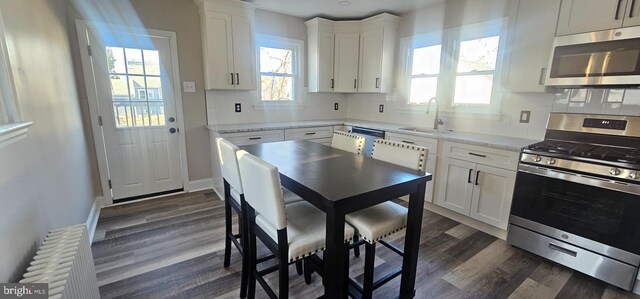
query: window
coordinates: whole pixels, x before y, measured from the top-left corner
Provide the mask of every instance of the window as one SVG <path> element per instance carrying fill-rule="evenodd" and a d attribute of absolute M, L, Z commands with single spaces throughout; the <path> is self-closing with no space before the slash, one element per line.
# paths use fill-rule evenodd
<path fill-rule="evenodd" d="M 449 111 L 498 113 L 500 101 L 496 86 L 499 79 L 503 41 L 506 20 L 499 19 L 446 30 L 441 32 L 418 36 L 404 42 L 406 53 L 406 69 L 408 104 L 413 105 L 425 105 L 433 96 L 438 99 L 442 110 Z"/>
<path fill-rule="evenodd" d="M 268 36 L 260 36 L 258 39 L 258 63 L 259 67 L 258 80 L 260 84 L 259 98 L 263 103 L 272 102 L 278 102 L 282 103 L 298 101 L 302 82 L 300 66 L 301 64 L 302 41 Z"/>

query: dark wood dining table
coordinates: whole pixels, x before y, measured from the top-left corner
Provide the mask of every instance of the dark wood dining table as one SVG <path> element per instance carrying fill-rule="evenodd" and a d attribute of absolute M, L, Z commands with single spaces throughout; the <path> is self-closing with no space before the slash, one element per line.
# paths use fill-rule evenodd
<path fill-rule="evenodd" d="M 325 263 L 325 273 L 332 273 L 324 276 L 325 298 L 348 298 L 348 256 L 345 252 L 349 249 L 344 241 L 345 214 L 364 209 L 400 196 L 409 195 L 408 216 L 405 240 L 400 291 L 400 298 L 413 298 L 415 294 L 415 281 L 426 184 L 432 179 L 431 173 L 424 173 L 308 141 L 284 141 L 241 146 L 242 149 L 278 167 L 282 185 L 326 213 L 326 249 L 323 256 Z"/>

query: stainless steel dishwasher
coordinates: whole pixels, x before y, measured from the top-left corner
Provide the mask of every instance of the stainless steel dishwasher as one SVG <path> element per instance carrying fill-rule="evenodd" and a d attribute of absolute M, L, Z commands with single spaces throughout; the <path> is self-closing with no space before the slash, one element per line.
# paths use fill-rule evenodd
<path fill-rule="evenodd" d="M 366 128 L 358 127 L 352 127 L 351 133 L 357 135 L 365 137 L 366 139 L 365 148 L 364 146 L 363 154 L 368 157 L 371 157 L 373 145 L 375 139 L 385 139 L 385 132 L 380 130 Z"/>

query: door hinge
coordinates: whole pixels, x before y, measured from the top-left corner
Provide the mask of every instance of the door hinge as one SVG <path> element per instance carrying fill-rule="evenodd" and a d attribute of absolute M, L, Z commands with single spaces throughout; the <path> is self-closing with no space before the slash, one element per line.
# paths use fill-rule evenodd
<path fill-rule="evenodd" d="M 112 189 L 112 183 L 110 179 L 108 181 L 109 188 Z"/>
<path fill-rule="evenodd" d="M 90 45 L 87 45 L 87 49 L 89 57 L 90 56 L 92 56 L 92 52 L 91 47 Z"/>
<path fill-rule="evenodd" d="M 98 122 L 101 127 L 103 125 L 102 118 L 101 116 L 98 116 Z"/>

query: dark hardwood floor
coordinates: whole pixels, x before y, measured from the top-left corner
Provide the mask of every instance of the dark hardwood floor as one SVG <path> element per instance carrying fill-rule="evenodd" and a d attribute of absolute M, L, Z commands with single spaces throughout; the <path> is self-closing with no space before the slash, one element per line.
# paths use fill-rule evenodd
<path fill-rule="evenodd" d="M 240 256 L 234 248 L 230 268 L 223 268 L 224 228 L 224 205 L 215 194 L 199 192 L 166 197 L 105 208 L 101 211 L 92 250 L 102 298 L 237 298 L 239 293 L 240 275 Z M 637 295 L 619 290 L 600 281 L 547 261 L 510 246 L 506 242 L 431 212 L 425 210 L 416 285 L 418 298 L 629 298 L 640 299 Z M 290 294 L 292 298 L 318 298 L 323 292 L 319 277 L 314 275 L 312 285 L 307 286 L 291 267 L 290 272 Z M 384 275 L 402 263 L 400 257 L 380 246 L 377 251 L 376 276 Z M 374 292 L 375 298 L 396 298 L 399 290 L 399 277 Z M 351 255 L 350 276 L 362 279 L 363 254 L 359 259 Z M 397 245 L 403 245 L 402 233 L 387 238 Z M 271 285 L 277 286 L 277 272 L 270 275 Z M 257 299 L 267 297 L 258 285 Z"/>

